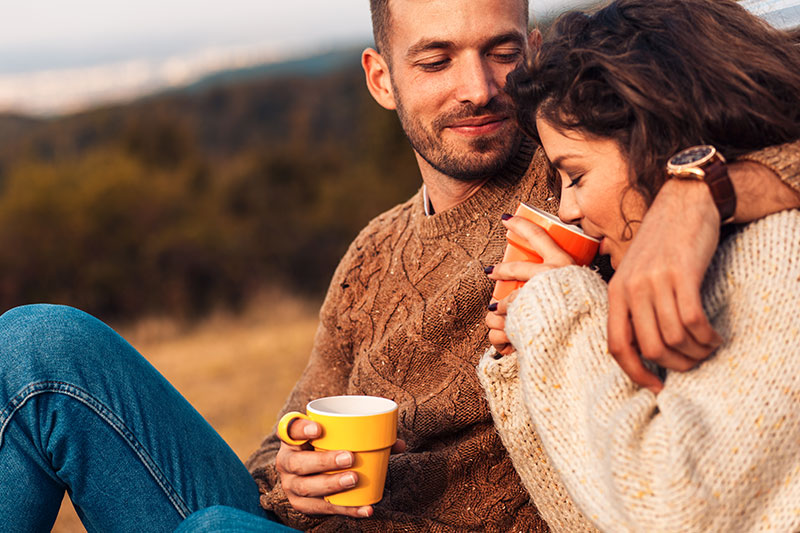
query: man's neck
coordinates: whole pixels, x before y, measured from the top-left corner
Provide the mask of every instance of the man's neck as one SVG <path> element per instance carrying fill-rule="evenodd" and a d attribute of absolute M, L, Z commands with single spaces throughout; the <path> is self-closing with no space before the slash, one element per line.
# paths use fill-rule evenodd
<path fill-rule="evenodd" d="M 434 212 L 439 213 L 456 206 L 473 196 L 490 178 L 473 181 L 462 181 L 443 174 L 432 167 L 425 161 L 417 155 L 423 180 L 427 190 L 427 196 L 433 208 Z"/>

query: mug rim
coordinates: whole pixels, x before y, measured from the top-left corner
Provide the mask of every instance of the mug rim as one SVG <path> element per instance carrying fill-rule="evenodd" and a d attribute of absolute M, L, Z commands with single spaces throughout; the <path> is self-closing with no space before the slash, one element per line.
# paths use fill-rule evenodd
<path fill-rule="evenodd" d="M 531 211 L 566 230 L 599 244 L 600 240 L 585 233 L 580 226 L 565 223 L 557 217 L 543 210 L 530 205 L 524 202 L 520 202 L 522 206 Z"/>
<path fill-rule="evenodd" d="M 389 413 L 398 409 L 397 403 L 390 399 L 381 397 L 364 395 L 339 395 L 320 398 L 308 402 L 306 408 L 308 412 L 324 416 L 345 417 L 359 417 L 380 415 Z M 322 409 L 313 405 L 318 402 L 333 401 L 346 398 L 350 399 L 364 399 L 372 401 L 376 403 L 382 403 L 386 405 L 367 412 L 351 413 L 343 413 Z"/>

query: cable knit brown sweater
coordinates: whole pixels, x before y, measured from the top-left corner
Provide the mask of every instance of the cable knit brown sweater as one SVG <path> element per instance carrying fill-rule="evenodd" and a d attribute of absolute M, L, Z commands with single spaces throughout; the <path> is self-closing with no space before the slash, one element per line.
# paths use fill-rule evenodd
<path fill-rule="evenodd" d="M 544 180 L 545 161 L 540 151 L 530 164 L 534 148 L 527 144 L 507 173 L 492 180 L 461 205 L 426 218 L 421 193 L 372 221 L 353 242 L 337 269 L 321 311 L 319 326 L 310 362 L 282 411 L 303 410 L 310 399 L 337 394 L 367 394 L 391 398 L 399 404 L 399 437 L 406 441 L 409 451 L 391 458 L 385 494 L 373 517 L 359 520 L 340 517 L 308 517 L 293 510 L 283 494 L 273 464 L 279 443 L 273 434 L 247 463 L 262 490 L 262 504 L 292 527 L 317 531 L 547 531 L 512 466 L 496 432 L 474 367 L 488 344 L 484 320 L 493 285 L 482 269 L 501 260 L 505 241 L 500 215 L 512 211 L 521 200 L 552 210 Z"/>
<path fill-rule="evenodd" d="M 261 488 L 261 503 L 294 528 L 317 531 L 508 531 L 527 532 L 548 531 L 517 476 L 495 430 L 475 368 L 488 343 L 484 319 L 493 286 L 482 269 L 500 261 L 505 247 L 505 230 L 500 223 L 500 214 L 512 212 L 521 200 L 552 211 L 557 207 L 546 189 L 546 159 L 527 144 L 505 174 L 492 179 L 467 201 L 445 212 L 425 217 L 421 193 L 373 220 L 354 241 L 336 271 L 320 314 L 320 324 L 308 365 L 281 412 L 304 409 L 309 399 L 338 394 L 367 394 L 391 398 L 399 404 L 399 436 L 408 443 L 408 452 L 392 457 L 384 496 L 370 519 L 306 516 L 290 508 L 273 464 L 280 443 L 273 433 L 246 463 Z M 799 189 L 800 163 L 800 147 L 800 143 L 779 150 L 769 149 L 757 159 L 776 170 L 784 180 Z"/>

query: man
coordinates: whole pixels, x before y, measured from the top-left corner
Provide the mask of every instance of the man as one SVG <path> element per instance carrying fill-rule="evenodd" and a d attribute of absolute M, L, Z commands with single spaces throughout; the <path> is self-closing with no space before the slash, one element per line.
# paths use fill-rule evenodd
<path fill-rule="evenodd" d="M 356 484 L 350 452 L 317 452 L 269 437 L 247 463 L 262 491 L 261 503 L 292 527 L 325 531 L 544 531 L 548 529 L 523 489 L 495 431 L 474 368 L 489 343 L 484 318 L 493 287 L 484 270 L 501 259 L 505 243 L 501 218 L 523 200 L 554 211 L 556 205 L 546 189 L 547 166 L 542 154 L 515 129 L 511 102 L 503 90 L 506 76 L 524 57 L 527 45 L 527 1 L 517 0 L 371 0 L 376 49 L 367 49 L 361 57 L 369 90 L 380 106 L 396 110 L 417 158 L 424 185 L 415 197 L 374 219 L 355 240 L 336 271 L 320 315 L 320 324 L 309 363 L 283 410 L 303 410 L 309 399 L 340 394 L 366 394 L 393 398 L 399 405 L 399 443 L 390 463 L 384 498 L 379 505 L 356 508 L 335 507 L 322 498 Z M 719 341 L 697 308 L 699 284 L 719 232 L 719 219 L 705 184 L 675 183 L 666 188 L 646 218 L 629 263 L 619 267 L 637 273 L 631 288 L 622 280 L 621 324 L 623 361 L 635 373 L 635 362 L 624 359 L 637 340 L 649 358 L 668 365 L 676 359 L 705 357 Z M 742 219 L 798 202 L 798 197 L 765 167 L 745 162 L 729 170 L 737 188 L 743 177 L 776 194 L 768 206 L 739 206 L 737 213 Z M 702 244 L 694 257 L 672 256 L 673 250 L 661 251 L 666 231 L 677 239 L 700 232 Z M 667 285 L 669 297 L 636 290 L 664 275 L 660 266 L 675 261 L 687 276 Z M 627 311 L 649 305 L 652 314 L 668 307 L 669 324 L 629 322 Z M 681 201 L 710 204 L 711 215 L 698 221 L 677 220 Z M 299 440 L 319 435 L 319 425 L 300 420 L 290 426 L 291 436 Z M 761 155 L 784 163 L 786 149 Z M 783 175 L 797 179 L 800 168 L 785 166 Z"/>

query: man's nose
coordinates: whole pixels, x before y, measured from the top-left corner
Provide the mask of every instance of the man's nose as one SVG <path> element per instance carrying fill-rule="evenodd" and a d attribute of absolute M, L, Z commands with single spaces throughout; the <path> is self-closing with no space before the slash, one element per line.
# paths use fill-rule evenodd
<path fill-rule="evenodd" d="M 468 57 L 462 62 L 456 96 L 459 101 L 463 103 L 469 102 L 479 107 L 487 105 L 499 92 L 500 88 L 492 70 L 484 58 L 477 54 L 473 56 Z"/>

